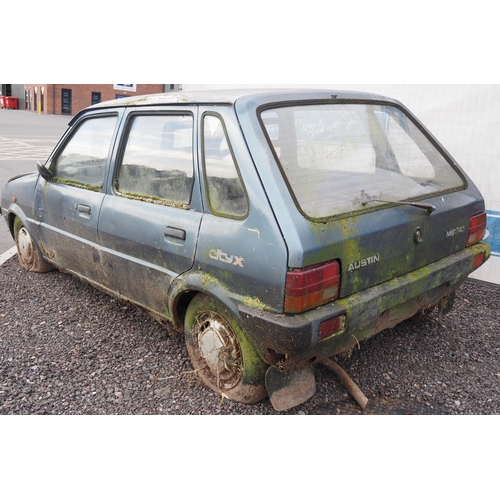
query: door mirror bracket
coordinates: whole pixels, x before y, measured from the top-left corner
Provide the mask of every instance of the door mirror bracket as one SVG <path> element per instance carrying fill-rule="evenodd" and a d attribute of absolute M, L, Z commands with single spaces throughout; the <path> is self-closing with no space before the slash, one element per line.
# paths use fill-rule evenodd
<path fill-rule="evenodd" d="M 45 166 L 41 161 L 37 161 L 37 167 L 38 171 L 42 178 L 46 180 L 46 181 L 50 181 L 54 176 Z"/>

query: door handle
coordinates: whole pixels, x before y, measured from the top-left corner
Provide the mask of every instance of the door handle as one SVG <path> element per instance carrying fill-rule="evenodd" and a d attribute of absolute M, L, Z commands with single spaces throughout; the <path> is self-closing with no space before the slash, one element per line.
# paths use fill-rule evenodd
<path fill-rule="evenodd" d="M 166 237 L 170 237 L 178 239 L 185 241 L 186 239 L 186 233 L 184 230 L 168 226 L 167 226 L 164 232 L 164 236 Z"/>
<path fill-rule="evenodd" d="M 79 204 L 78 203 L 75 207 L 79 213 L 83 213 L 89 215 L 91 214 L 91 207 L 85 205 Z"/>

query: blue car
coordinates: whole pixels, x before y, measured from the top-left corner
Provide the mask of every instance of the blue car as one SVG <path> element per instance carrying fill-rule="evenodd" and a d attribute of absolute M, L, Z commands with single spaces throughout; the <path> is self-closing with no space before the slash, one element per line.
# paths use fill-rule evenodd
<path fill-rule="evenodd" d="M 77 114 L 45 164 L 38 162 L 38 172 L 11 179 L 1 191 L 1 212 L 15 240 L 21 265 L 28 271 L 44 272 L 56 269 L 70 273 L 116 297 L 137 304 L 185 336 L 187 351 L 198 376 L 214 391 L 234 401 L 251 404 L 268 396 L 277 411 L 294 407 L 315 395 L 314 364 L 346 351 L 379 332 L 437 306 L 443 315 L 451 308 L 457 288 L 490 257 L 490 247 L 482 242 L 486 225 L 484 198 L 456 162 L 406 107 L 395 100 L 378 95 L 328 90 L 256 90 L 252 91 L 187 92 L 135 97 L 100 103 Z"/>

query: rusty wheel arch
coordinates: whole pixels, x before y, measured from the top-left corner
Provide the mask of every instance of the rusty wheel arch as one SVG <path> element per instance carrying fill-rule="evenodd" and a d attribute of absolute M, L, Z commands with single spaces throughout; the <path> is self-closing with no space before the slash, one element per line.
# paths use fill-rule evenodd
<path fill-rule="evenodd" d="M 10 212 L 8 215 L 8 227 L 12 237 L 14 238 L 15 237 L 14 230 L 14 225 L 17 214 L 14 212 Z"/>
<path fill-rule="evenodd" d="M 201 292 L 194 290 L 189 291 L 184 291 L 175 298 L 173 306 L 173 317 L 175 330 L 181 333 L 184 333 L 184 322 L 187 310 L 191 301 Z"/>

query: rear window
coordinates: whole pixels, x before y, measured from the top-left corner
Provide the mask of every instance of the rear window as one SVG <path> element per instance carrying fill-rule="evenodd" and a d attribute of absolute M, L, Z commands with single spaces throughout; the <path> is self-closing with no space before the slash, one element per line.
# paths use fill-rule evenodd
<path fill-rule="evenodd" d="M 376 200 L 393 201 L 404 201 L 428 198 L 444 191 L 459 189 L 465 187 L 462 178 L 430 141 L 400 109 L 393 106 L 369 104 L 327 104 L 277 108 L 263 111 L 261 117 L 270 143 L 297 204 L 305 215 L 314 219 L 324 219 L 365 209 L 364 203 Z"/>

